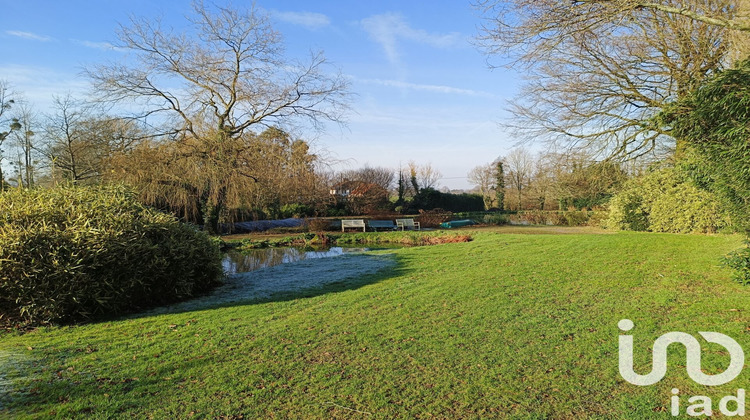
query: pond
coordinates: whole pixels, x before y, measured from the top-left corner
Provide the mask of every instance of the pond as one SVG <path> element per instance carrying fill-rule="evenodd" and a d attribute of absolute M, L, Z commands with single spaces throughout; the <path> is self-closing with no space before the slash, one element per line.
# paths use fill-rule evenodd
<path fill-rule="evenodd" d="M 378 248 L 363 248 L 335 247 L 322 249 L 280 248 L 269 248 L 250 250 L 242 253 L 236 250 L 228 251 L 222 264 L 227 274 L 221 285 L 206 295 L 172 305 L 160 307 L 147 312 L 149 314 L 192 311 L 238 302 L 248 302 L 260 299 L 268 299 L 279 293 L 296 293 L 306 289 L 312 289 L 325 286 L 329 284 L 350 281 L 358 281 L 367 276 L 396 267 L 396 260 L 393 254 L 369 254 L 364 251 L 391 248 L 378 246 Z"/>
<path fill-rule="evenodd" d="M 315 259 L 335 257 L 345 255 L 361 254 L 374 248 L 354 247 L 335 247 L 315 249 L 308 248 L 308 249 L 289 247 L 280 247 L 278 248 L 269 248 L 255 249 L 243 251 L 231 250 L 227 252 L 223 262 L 224 271 L 229 275 L 257 270 L 263 268 L 276 266 L 282 264 L 300 261 L 310 259 Z"/>

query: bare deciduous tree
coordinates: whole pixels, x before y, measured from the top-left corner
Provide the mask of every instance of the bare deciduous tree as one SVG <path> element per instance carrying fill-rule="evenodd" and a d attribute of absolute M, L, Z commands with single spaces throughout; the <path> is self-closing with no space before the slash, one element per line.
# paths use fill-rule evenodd
<path fill-rule="evenodd" d="M 599 206 L 606 202 L 621 186 L 628 177 L 622 164 L 611 160 L 597 161 L 584 154 L 550 155 L 550 157 L 555 163 L 552 169 L 556 181 L 554 185 L 554 196 L 559 202 L 560 208 L 574 207 L 578 208 Z"/>
<path fill-rule="evenodd" d="M 553 200 L 554 192 L 554 187 L 557 181 L 555 174 L 556 161 L 554 155 L 540 153 L 533 159 L 532 170 L 532 175 L 530 179 L 528 187 L 529 195 L 535 207 L 541 210 L 545 210 Z"/>
<path fill-rule="evenodd" d="M 44 156 L 54 182 L 60 179 L 76 183 L 95 183 L 100 181 L 111 164 L 111 160 L 118 154 L 129 152 L 141 140 L 148 137 L 137 125 L 135 121 L 107 116 L 101 108 L 67 96 L 55 98 L 53 113 L 47 116 L 39 149 Z"/>
<path fill-rule="evenodd" d="M 38 123 L 38 117 L 31 107 L 23 103 L 18 109 L 15 119 L 20 124 L 21 128 L 13 132 L 15 146 L 18 152 L 17 167 L 19 182 L 19 186 L 24 186 L 28 188 L 34 187 L 36 177 L 37 165 L 39 158 L 39 150 L 36 144 L 36 139 L 39 137 L 35 131 Z"/>
<path fill-rule="evenodd" d="M 626 0 L 559 1 L 555 0 L 515 0 L 507 2 L 488 0 L 477 2 L 488 18 L 480 40 L 488 53 L 514 57 L 516 66 L 523 68 L 528 77 L 527 83 L 513 106 L 518 131 L 526 135 L 565 143 L 570 148 L 586 148 L 599 155 L 636 157 L 655 152 L 672 152 L 675 146 L 671 133 L 647 122 L 667 104 L 686 94 L 708 75 L 726 65 L 729 59 L 734 35 L 729 28 L 744 21 L 737 13 L 737 3 L 729 0 L 704 0 L 649 2 Z"/>
<path fill-rule="evenodd" d="M 529 185 L 533 173 L 534 165 L 533 159 L 530 153 L 521 146 L 510 151 L 504 158 L 508 187 L 514 191 L 516 196 L 516 210 L 521 210 L 523 207 L 523 194 L 525 190 Z"/>
<path fill-rule="evenodd" d="M 477 187 L 484 200 L 485 209 L 489 209 L 493 207 L 497 197 L 495 190 L 497 182 L 497 165 L 494 163 L 487 163 L 489 164 L 480 165 L 472 169 L 468 174 L 468 181 Z"/>
<path fill-rule="evenodd" d="M 85 126 L 87 120 L 93 118 L 90 107 L 68 95 L 64 97 L 55 97 L 54 102 L 55 112 L 49 116 L 45 129 L 45 146 L 43 150 L 51 167 L 53 179 L 58 177 L 75 183 L 79 183 L 99 177 L 101 171 L 99 166 L 100 160 L 97 155 L 99 147 L 98 138 L 90 133 Z"/>
<path fill-rule="evenodd" d="M 366 165 L 359 169 L 345 171 L 338 175 L 341 180 L 356 181 L 375 184 L 381 187 L 387 191 L 391 190 L 393 186 L 395 178 L 395 171 L 391 169 L 383 167 L 373 167 Z"/>
<path fill-rule="evenodd" d="M 268 17 L 252 6 L 249 10 L 209 6 L 196 1 L 187 31 L 178 34 L 162 26 L 158 20 L 135 19 L 127 26 L 120 26 L 118 48 L 132 52 L 134 61 L 97 66 L 87 71 L 102 99 L 109 102 L 133 104 L 142 110 L 134 118 L 156 122 L 165 127 L 162 131 L 175 141 L 185 143 L 176 159 L 182 157 L 193 162 L 184 167 L 200 168 L 200 173 L 176 179 L 152 179 L 152 187 L 171 183 L 172 187 L 183 186 L 200 197 L 200 209 L 206 228 L 215 230 L 229 199 L 240 196 L 233 190 L 245 188 L 259 176 L 253 167 L 243 166 L 248 162 L 234 158 L 251 147 L 245 140 L 251 139 L 254 130 L 302 119 L 318 127 L 324 121 L 340 122 L 347 107 L 347 80 L 340 75 L 329 73 L 322 53 L 314 53 L 305 65 L 285 58 L 280 35 L 271 27 Z M 183 194 L 162 197 L 168 200 L 180 200 Z"/>
<path fill-rule="evenodd" d="M 438 182 L 442 175 L 439 170 L 433 168 L 431 164 L 420 165 L 413 161 L 408 161 L 407 166 L 411 183 L 415 194 L 419 193 L 420 190 L 428 188 L 437 188 Z"/>
<path fill-rule="evenodd" d="M 0 80 L 0 192 L 4 190 L 6 181 L 3 174 L 2 166 L 4 155 L 3 144 L 11 133 L 22 128 L 16 117 L 9 117 L 9 112 L 14 104 L 15 100 L 7 82 L 3 80 Z"/>

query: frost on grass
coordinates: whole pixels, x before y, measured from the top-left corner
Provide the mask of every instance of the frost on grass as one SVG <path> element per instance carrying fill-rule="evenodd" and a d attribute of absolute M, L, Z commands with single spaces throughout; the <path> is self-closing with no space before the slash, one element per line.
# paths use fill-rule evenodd
<path fill-rule="evenodd" d="M 0 350 L 0 410 L 2 410 L 6 404 L 10 401 L 10 397 L 12 393 L 13 384 L 13 380 L 11 379 L 11 375 L 20 368 L 20 362 L 21 358 L 17 354 L 6 351 Z"/>
<path fill-rule="evenodd" d="M 268 267 L 244 273 L 230 275 L 225 280 L 223 285 L 214 290 L 211 294 L 184 302 L 152 310 L 149 314 L 192 311 L 230 303 L 266 299 L 278 294 L 291 293 L 357 279 L 394 267 L 396 263 L 393 254 L 376 255 L 364 254 L 344 255 L 330 258 L 310 259 Z"/>
<path fill-rule="evenodd" d="M 10 357 L 6 352 L 0 352 L 0 410 L 2 410 L 4 403 L 8 397 L 10 393 L 11 381 L 4 376 L 5 369 L 2 369 L 7 365 L 7 361 Z"/>

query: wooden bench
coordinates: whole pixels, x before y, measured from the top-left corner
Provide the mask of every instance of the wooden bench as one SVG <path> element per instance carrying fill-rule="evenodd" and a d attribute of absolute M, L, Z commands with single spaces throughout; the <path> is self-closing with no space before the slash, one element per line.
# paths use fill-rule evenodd
<path fill-rule="evenodd" d="M 362 228 L 364 233 L 366 231 L 366 227 L 365 222 L 363 219 L 345 219 L 341 220 L 341 226 L 342 232 L 344 232 L 346 227 L 347 228 Z"/>
<path fill-rule="evenodd" d="M 421 230 L 419 222 L 415 222 L 414 219 L 396 219 L 396 223 L 397 227 L 398 228 L 403 231 L 407 229 L 412 230 Z"/>
<path fill-rule="evenodd" d="M 377 231 L 378 229 L 395 230 L 396 226 L 393 221 L 389 220 L 369 220 L 368 225 L 373 231 Z"/>

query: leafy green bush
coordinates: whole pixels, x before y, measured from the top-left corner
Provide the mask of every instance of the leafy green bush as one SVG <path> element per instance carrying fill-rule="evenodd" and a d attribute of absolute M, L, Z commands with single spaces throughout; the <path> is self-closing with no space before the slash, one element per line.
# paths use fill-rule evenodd
<path fill-rule="evenodd" d="M 717 194 L 732 216 L 733 228 L 750 236 L 750 157 L 750 126 L 747 122 L 750 118 L 750 58 L 735 63 L 733 68 L 714 73 L 688 95 L 666 108 L 652 120 L 656 125 L 669 128 L 686 144 L 684 153 L 690 158 L 681 165 L 699 187 Z M 735 270 L 735 278 L 742 284 L 750 284 L 750 247 L 735 252 L 728 257 L 727 264 Z"/>
<path fill-rule="evenodd" d="M 750 58 L 735 63 L 733 68 L 714 73 L 688 95 L 665 109 L 653 121 L 658 125 L 672 129 L 677 137 L 684 141 L 686 151 L 692 155 L 688 171 L 699 186 L 717 194 L 732 214 L 736 227 L 750 235 L 750 161 L 750 126 L 747 122 L 750 118 Z"/>
<path fill-rule="evenodd" d="M 486 214 L 479 219 L 481 223 L 493 225 L 505 225 L 511 222 L 507 214 L 499 213 L 495 213 L 493 214 Z"/>
<path fill-rule="evenodd" d="M 649 227 L 649 212 L 650 208 L 644 204 L 644 192 L 635 181 L 626 184 L 625 189 L 616 195 L 610 200 L 609 207 L 610 209 L 608 218 L 605 222 L 605 227 L 617 230 L 646 231 Z"/>
<path fill-rule="evenodd" d="M 605 227 L 607 219 L 609 218 L 609 211 L 604 209 L 598 206 L 596 210 L 590 211 L 590 216 L 586 224 L 587 226 L 598 227 Z"/>
<path fill-rule="evenodd" d="M 728 255 L 725 261 L 726 265 L 734 269 L 735 271 L 734 276 L 735 280 L 744 285 L 750 285 L 750 242 L 746 247 L 738 250 Z"/>
<path fill-rule="evenodd" d="M 218 283 L 222 274 L 221 256 L 217 243 L 191 226 L 179 223 L 175 218 L 140 204 L 133 193 L 120 186 L 98 187 L 65 186 L 51 189 L 14 190 L 0 194 L 0 315 L 26 324 L 37 325 L 55 322 L 69 322 L 122 313 L 151 306 L 173 302 L 207 291 Z"/>
<path fill-rule="evenodd" d="M 303 204 L 294 203 L 292 204 L 285 204 L 281 206 L 279 213 L 280 218 L 300 218 L 314 215 L 314 209 L 307 205 Z"/>
<path fill-rule="evenodd" d="M 326 216 L 329 217 L 344 217 L 348 215 L 347 209 L 343 208 L 333 207 L 329 207 L 326 211 Z"/>
<path fill-rule="evenodd" d="M 712 193 L 697 187 L 678 168 L 663 168 L 651 172 L 641 177 L 634 178 L 626 182 L 622 191 L 611 200 L 609 217 L 606 223 L 607 227 L 619 230 L 626 230 L 683 233 L 710 233 L 725 228 L 731 224 L 727 213 L 716 196 Z"/>

